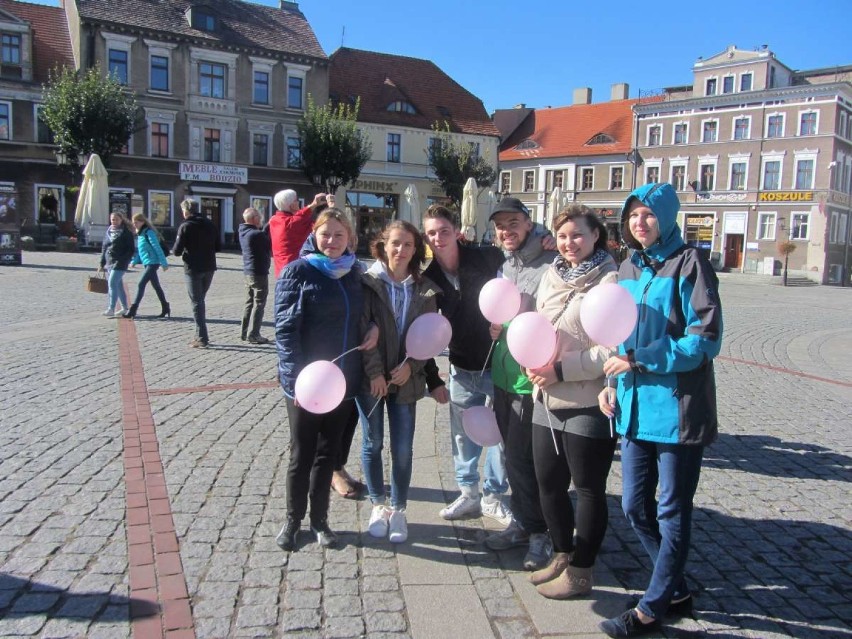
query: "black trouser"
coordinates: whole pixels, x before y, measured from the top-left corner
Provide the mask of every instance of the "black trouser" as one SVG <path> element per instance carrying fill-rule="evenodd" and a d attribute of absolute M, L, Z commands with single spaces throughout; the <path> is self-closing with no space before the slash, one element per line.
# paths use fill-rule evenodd
<path fill-rule="evenodd" d="M 147 284 L 150 282 L 163 308 L 165 308 L 167 301 L 163 290 L 160 284 L 157 272 L 161 265 L 158 264 L 152 264 L 144 266 L 144 272 L 140 278 L 137 285 L 137 293 L 132 305 L 138 306 L 142 301 Z"/>
<path fill-rule="evenodd" d="M 503 439 L 508 480 L 511 487 L 511 510 L 516 520 L 528 534 L 547 532 L 547 524 L 542 513 L 534 465 L 532 441 L 533 423 L 532 425 L 533 403 L 532 394 L 515 394 L 494 386 L 494 409 L 497 423 Z"/>
<path fill-rule="evenodd" d="M 334 467 L 334 471 L 338 471 L 343 469 L 347 463 L 351 447 L 359 420 L 359 414 L 356 406 L 345 425 L 341 435 L 341 441 L 336 462 Z"/>
<path fill-rule="evenodd" d="M 268 275 L 245 275 L 246 298 L 241 326 L 241 336 L 243 340 L 249 337 L 259 338 L 263 316 L 268 295 Z"/>
<path fill-rule="evenodd" d="M 206 321 L 206 305 L 205 301 L 206 295 L 210 287 L 215 271 L 195 272 L 185 270 L 185 280 L 189 297 L 192 305 L 193 315 L 196 326 L 196 338 L 204 342 L 208 342 L 208 335 Z"/>
<path fill-rule="evenodd" d="M 352 413 L 357 413 L 353 399 L 346 399 L 335 409 L 325 414 L 314 414 L 296 406 L 292 399 L 286 398 L 291 440 L 290 458 L 287 476 L 287 517 L 301 521 L 306 513 L 310 496 L 310 520 L 312 524 L 319 524 L 327 520 L 332 475 L 338 458 L 342 433 L 349 421 Z"/>
<path fill-rule="evenodd" d="M 617 440 L 608 438 L 598 439 L 560 431 L 552 431 L 547 426 L 533 425 L 533 446 L 536 476 L 538 481 L 542 508 L 556 552 L 575 552 L 571 564 L 581 568 L 593 567 L 604 537 L 608 522 L 608 509 L 606 495 L 606 484 Z M 573 505 L 568 491 L 572 480 L 577 494 L 576 521 Z M 552 433 L 555 434 L 559 453 L 555 449 Z M 576 546 L 573 540 L 576 528 Z"/>

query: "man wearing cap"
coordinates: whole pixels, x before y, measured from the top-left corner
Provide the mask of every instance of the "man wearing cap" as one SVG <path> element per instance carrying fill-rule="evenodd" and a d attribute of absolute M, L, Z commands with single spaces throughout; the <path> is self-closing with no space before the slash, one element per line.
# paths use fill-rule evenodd
<path fill-rule="evenodd" d="M 532 442 L 533 385 L 510 353 L 506 341 L 506 326 L 491 324 L 491 337 L 496 341 L 491 369 L 494 388 L 494 411 L 504 444 L 507 474 L 512 490 L 511 501 L 512 521 L 505 530 L 489 535 L 484 544 L 492 550 L 503 550 L 522 545 L 530 546 L 524 560 L 524 569 L 536 570 L 545 566 L 550 558 L 552 547 L 541 508 L 533 461 Z M 540 240 L 532 236 L 533 226 L 527 207 L 518 199 L 507 196 L 498 203 L 490 219 L 494 225 L 497 244 L 502 248 L 505 258 L 501 274 L 513 282 L 521 294 L 520 312 L 534 311 L 536 294 L 542 276 L 557 255 L 555 251 L 544 249 Z"/>

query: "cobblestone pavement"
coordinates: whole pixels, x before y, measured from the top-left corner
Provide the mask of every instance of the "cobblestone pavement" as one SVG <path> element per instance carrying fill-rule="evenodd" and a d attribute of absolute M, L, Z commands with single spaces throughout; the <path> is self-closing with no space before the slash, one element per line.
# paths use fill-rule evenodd
<path fill-rule="evenodd" d="M 610 527 L 597 570 L 593 598 L 555 603 L 539 598 L 521 570 L 522 549 L 494 554 L 480 543 L 491 523 L 476 519 L 451 525 L 437 517 L 438 508 L 455 498 L 447 410 L 428 399 L 419 403 L 408 543 L 396 547 L 365 534 L 368 504 L 333 498 L 331 517 L 345 544 L 339 550 L 321 552 L 303 530 L 298 551 L 289 556 L 273 543 L 283 518 L 288 436 L 284 405 L 275 381 L 275 347 L 246 345 L 237 339 L 243 292 L 239 256 L 223 254 L 208 300 L 211 348 L 189 349 L 193 326 L 180 267 L 162 277 L 175 317 L 155 321 L 156 298 L 149 289 L 136 322 L 101 318 L 105 297 L 84 292 L 84 280 L 97 261 L 93 254 L 25 253 L 23 267 L 0 268 L 0 637 L 468 637 L 592 637 L 601 618 L 619 613 L 644 587 L 649 571 L 643 553 L 619 508 L 621 469 L 617 457 L 610 477 Z M 696 592 L 695 616 L 667 624 L 664 637 L 852 637 L 852 508 L 850 504 L 852 397 L 852 290 L 823 287 L 781 288 L 751 276 L 721 275 L 726 327 L 723 355 L 716 361 L 722 435 L 707 453 L 697 499 L 690 573 Z M 360 475 L 357 437 L 348 468 Z M 138 274 L 131 273 L 126 279 L 132 294 Z"/>

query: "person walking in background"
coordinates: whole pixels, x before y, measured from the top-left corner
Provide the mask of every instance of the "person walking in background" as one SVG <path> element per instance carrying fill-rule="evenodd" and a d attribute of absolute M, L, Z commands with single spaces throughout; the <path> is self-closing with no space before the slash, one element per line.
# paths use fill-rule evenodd
<path fill-rule="evenodd" d="M 108 272 L 108 306 L 102 315 L 112 318 L 117 318 L 123 316 L 123 311 L 128 309 L 126 294 L 123 285 L 123 278 L 126 273 L 135 250 L 134 233 L 128 219 L 122 214 L 114 211 L 110 216 L 110 225 L 105 234 L 102 247 L 98 272 L 102 273 L 105 268 Z M 121 306 L 117 307 L 118 302 Z"/>
<path fill-rule="evenodd" d="M 337 537 L 327 524 L 331 479 L 338 456 L 343 430 L 356 410 L 354 398 L 361 387 L 363 372 L 360 350 L 375 348 L 378 331 L 369 331 L 367 339 L 362 340 L 363 290 L 360 264 L 347 248 L 353 228 L 346 214 L 336 209 L 325 209 L 316 220 L 313 231 L 305 242 L 301 258 L 285 266 L 276 282 L 275 293 L 276 342 L 279 358 L 279 379 L 285 395 L 290 431 L 290 458 L 287 476 L 286 520 L 275 541 L 284 550 L 292 551 L 310 499 L 310 527 L 320 545 L 330 547 L 337 546 Z M 346 379 L 346 391 L 343 401 L 331 411 L 323 414 L 312 413 L 301 407 L 295 397 L 295 382 L 303 368 L 316 360 L 336 360 Z"/>
<path fill-rule="evenodd" d="M 242 320 L 240 338 L 252 344 L 267 344 L 271 341 L 261 336 L 260 331 L 268 293 L 268 283 L 271 260 L 271 245 L 269 235 L 262 230 L 263 216 L 257 209 L 247 208 L 243 214 L 244 223 L 240 224 L 238 231 L 243 261 L 243 266 L 246 291 L 246 298 Z"/>
<path fill-rule="evenodd" d="M 537 295 L 537 310 L 551 321 L 557 332 L 557 348 L 554 363 L 527 371 L 530 380 L 543 390 L 543 398 L 535 403 L 532 432 L 535 476 L 538 483 L 542 509 L 553 541 L 554 557 L 550 564 L 529 576 L 540 594 L 551 599 L 561 599 L 588 594 L 593 586 L 592 570 L 609 524 L 606 486 L 616 444 L 607 420 L 598 409 L 597 395 L 604 383 L 603 364 L 615 350 L 592 343 L 582 326 L 580 316 L 584 297 L 598 284 L 617 281 L 616 264 L 607 251 L 607 229 L 594 212 L 584 205 L 572 204 L 558 214 L 553 223 L 559 254 L 542 278 Z M 575 510 L 568 491 L 573 482 L 578 502 Z"/>
<path fill-rule="evenodd" d="M 374 537 L 388 537 L 392 543 L 402 543 L 408 539 L 406 512 L 408 492 L 412 473 L 413 447 L 417 401 L 425 396 L 426 384 L 424 368 L 427 361 L 405 359 L 405 335 L 412 322 L 423 314 L 436 311 L 439 288 L 420 274 L 425 259 L 425 247 L 418 229 L 406 221 L 394 221 L 387 225 L 371 246 L 371 253 L 376 260 L 362 279 L 365 287 L 364 324 L 375 324 L 379 331 L 379 342 L 376 348 L 365 351 L 363 355 L 365 378 L 357 403 L 363 429 L 362 461 L 372 506 L 367 532 Z M 386 504 L 382 454 L 384 439 L 384 409 L 387 409 L 391 457 L 391 486 L 390 509 Z"/>
<path fill-rule="evenodd" d="M 180 206 L 185 220 L 178 229 L 173 251 L 174 256 L 183 257 L 186 284 L 193 311 L 193 315 L 196 327 L 195 337 L 189 345 L 194 348 L 206 348 L 210 342 L 206 322 L 206 306 L 205 299 L 217 267 L 216 262 L 216 254 L 221 248 L 219 232 L 213 222 L 200 214 L 198 202 L 191 200 L 184 200 Z"/>
<path fill-rule="evenodd" d="M 302 247 L 310 232 L 317 214 L 327 206 L 327 196 L 323 193 L 317 194 L 311 204 L 306 207 L 300 209 L 297 192 L 288 188 L 275 194 L 273 202 L 277 210 L 268 223 L 266 229 L 270 236 L 275 268 L 276 279 L 285 265 L 299 258 Z"/>
<path fill-rule="evenodd" d="M 548 526 L 542 513 L 535 473 L 532 447 L 533 385 L 509 351 L 504 326 L 491 324 L 491 337 L 496 341 L 491 369 L 494 388 L 494 411 L 503 442 L 508 478 L 511 489 L 511 508 L 513 519 L 506 529 L 487 536 L 484 543 L 489 549 L 498 551 L 524 545 L 529 546 L 523 564 L 526 570 L 542 569 L 550 560 L 551 542 L 547 532 Z M 533 227 L 527 207 L 518 199 L 505 196 L 495 207 L 490 219 L 494 226 L 497 242 L 502 248 L 506 259 L 502 266 L 503 277 L 513 281 L 522 296 L 520 312 L 535 311 L 535 298 L 542 276 L 558 253 L 543 249 L 541 241 L 532 235 Z"/>
<path fill-rule="evenodd" d="M 150 282 L 161 304 L 161 312 L 158 317 L 163 318 L 170 315 L 170 307 L 158 278 L 158 270 L 162 266 L 164 272 L 169 268 L 166 256 L 161 248 L 159 235 L 142 212 L 132 215 L 132 222 L 137 234 L 136 243 L 136 252 L 132 261 L 133 265 L 142 263 L 145 270 L 138 282 L 136 296 L 129 310 L 122 314 L 124 318 L 134 318 L 144 295 L 147 284 Z"/>
<path fill-rule="evenodd" d="M 637 326 L 615 355 L 604 362 L 603 373 L 617 377 L 617 389 L 603 389 L 598 396 L 601 412 L 616 419 L 616 429 L 621 436 L 622 508 L 654 566 L 646 591 L 636 606 L 619 616 L 601 622 L 600 629 L 610 637 L 633 637 L 659 632 L 663 618 L 690 610 L 692 598 L 685 579 L 685 567 L 689 553 L 694 496 L 698 485 L 704 448 L 716 439 L 718 427 L 713 360 L 720 352 L 723 329 L 722 309 L 718 294 L 718 279 L 708 260 L 696 248 L 686 245 L 676 221 L 680 205 L 675 189 L 668 183 L 642 185 L 628 196 L 621 213 L 623 238 L 633 252 L 619 268 L 619 284 L 627 289 L 640 307 Z"/>

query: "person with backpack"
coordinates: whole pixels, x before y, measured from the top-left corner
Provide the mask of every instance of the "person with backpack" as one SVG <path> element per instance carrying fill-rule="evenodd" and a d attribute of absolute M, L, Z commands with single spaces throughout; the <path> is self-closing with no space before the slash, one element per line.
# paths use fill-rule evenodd
<path fill-rule="evenodd" d="M 162 247 L 159 234 L 143 213 L 135 213 L 132 217 L 132 223 L 136 231 L 136 251 L 130 265 L 143 264 L 144 271 L 137 284 L 137 291 L 136 296 L 130 308 L 123 313 L 122 317 L 130 319 L 135 317 L 139 306 L 142 300 L 148 283 L 150 282 L 161 304 L 161 313 L 157 317 L 161 318 L 170 317 L 170 307 L 158 278 L 158 270 L 162 267 L 164 273 L 169 267 L 165 252 Z"/>

